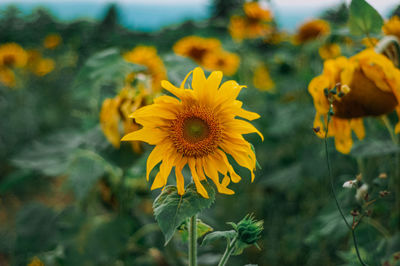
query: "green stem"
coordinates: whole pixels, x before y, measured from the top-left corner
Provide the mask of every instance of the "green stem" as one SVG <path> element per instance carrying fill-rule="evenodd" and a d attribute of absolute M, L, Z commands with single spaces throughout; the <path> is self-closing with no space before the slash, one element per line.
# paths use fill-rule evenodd
<path fill-rule="evenodd" d="M 197 266 L 197 214 L 190 218 L 189 233 L 189 266 Z"/>
<path fill-rule="evenodd" d="M 358 247 L 357 238 L 356 240 L 355 232 L 353 228 L 346 219 L 342 209 L 338 201 L 334 187 L 333 181 L 333 177 L 329 156 L 327 138 L 328 136 L 329 124 L 331 116 L 330 113 L 328 113 L 326 130 L 325 133 L 324 139 L 326 160 L 328 168 L 330 183 L 331 187 L 331 191 L 333 195 L 336 205 L 337 209 L 339 210 L 340 214 L 346 225 L 348 227 L 352 234 L 354 246 L 357 254 L 358 259 L 361 265 L 366 266 L 368 265 L 363 262 L 363 261 L 360 255 L 360 253 Z"/>
<path fill-rule="evenodd" d="M 234 249 L 236 241 L 237 241 L 237 237 L 235 237 L 228 245 L 218 265 L 219 266 L 225 266 Z"/>
<path fill-rule="evenodd" d="M 386 115 L 382 115 L 384 116 L 381 116 L 381 120 L 382 120 L 389 133 L 392 140 L 395 145 L 398 145 L 398 141 L 395 135 L 393 127 L 391 125 L 389 120 Z"/>

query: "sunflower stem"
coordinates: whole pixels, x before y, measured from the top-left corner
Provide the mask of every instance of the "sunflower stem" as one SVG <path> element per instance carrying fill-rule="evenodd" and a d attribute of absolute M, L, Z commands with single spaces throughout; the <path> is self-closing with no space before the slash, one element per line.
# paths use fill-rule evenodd
<path fill-rule="evenodd" d="M 218 265 L 219 266 L 225 266 L 227 262 L 234 250 L 235 245 L 237 240 L 237 236 L 229 243 L 228 241 L 228 244 L 224 253 Z"/>
<path fill-rule="evenodd" d="M 337 209 L 338 209 L 341 216 L 349 230 L 351 231 L 354 245 L 356 251 L 357 257 L 361 265 L 366 266 L 368 265 L 364 263 L 362 259 L 358 248 L 358 244 L 355 233 L 355 228 L 353 228 L 347 220 L 339 203 L 337 198 L 335 188 L 334 190 L 333 177 L 332 170 L 330 161 L 329 157 L 328 146 L 327 138 L 328 136 L 329 124 L 331 117 L 332 106 L 332 104 L 330 109 L 331 109 L 328 113 L 327 120 L 326 129 L 324 138 L 325 150 L 326 160 L 329 174 L 330 184 L 331 191 L 334 198 Z"/>
<path fill-rule="evenodd" d="M 196 214 L 190 218 L 189 232 L 189 266 L 197 266 L 197 214 Z"/>

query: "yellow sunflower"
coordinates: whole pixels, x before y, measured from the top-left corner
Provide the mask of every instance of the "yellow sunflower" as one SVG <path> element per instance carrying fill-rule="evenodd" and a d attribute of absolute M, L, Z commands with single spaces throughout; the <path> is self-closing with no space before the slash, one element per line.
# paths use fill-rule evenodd
<path fill-rule="evenodd" d="M 203 62 L 205 55 L 211 52 L 214 52 L 221 49 L 221 43 L 218 39 L 212 38 L 204 38 L 197 36 L 188 36 L 181 39 L 174 44 L 173 49 L 176 54 L 193 59 L 194 61 L 201 65 Z"/>
<path fill-rule="evenodd" d="M 326 44 L 320 47 L 319 50 L 319 54 L 322 59 L 326 60 L 335 58 L 341 55 L 341 49 L 339 45 L 335 43 L 329 43 L 331 44 Z"/>
<path fill-rule="evenodd" d="M 301 44 L 318 38 L 319 37 L 327 35 L 330 33 L 330 28 L 329 23 L 321 19 L 316 19 L 306 22 L 300 26 L 295 36 L 294 37 L 294 44 Z"/>
<path fill-rule="evenodd" d="M 131 118 L 129 116 L 130 114 L 139 108 L 147 104 L 147 92 L 143 87 L 139 86 L 138 89 L 129 86 L 125 86 L 115 98 L 109 98 L 104 100 L 100 113 L 100 124 L 104 134 L 109 141 L 115 148 L 119 148 L 121 136 L 120 131 L 120 123 L 122 123 L 124 135 L 139 129 L 139 125 Z M 141 147 L 140 142 L 132 142 L 132 148 L 137 153 L 141 153 Z"/>
<path fill-rule="evenodd" d="M 260 65 L 255 69 L 253 77 L 253 86 L 262 91 L 265 91 L 272 92 L 275 86 L 275 85 L 272 79 L 271 78 L 267 68 L 263 65 Z"/>
<path fill-rule="evenodd" d="M 8 68 L 4 67 L 0 67 L 0 83 L 1 83 L 8 87 L 15 87 L 16 85 L 15 75 L 13 71 Z"/>
<path fill-rule="evenodd" d="M 395 15 L 387 21 L 385 23 L 382 28 L 382 29 L 386 36 L 387 35 L 393 35 L 400 39 L 400 18 L 396 15 Z"/>
<path fill-rule="evenodd" d="M 47 58 L 43 58 L 40 52 L 36 50 L 28 50 L 27 53 L 28 56 L 27 67 L 31 72 L 38 76 L 44 76 L 53 71 L 55 67 L 55 63 L 53 59 Z"/>
<path fill-rule="evenodd" d="M 362 118 L 368 116 L 379 116 L 391 112 L 395 109 L 400 113 L 398 104 L 400 99 L 400 70 L 396 68 L 390 60 L 383 55 L 377 53 L 371 48 L 363 51 L 348 59 L 344 57 L 340 57 L 325 61 L 323 73 L 319 76 L 314 78 L 310 83 L 308 89 L 313 98 L 316 111 L 314 126 L 321 129 L 320 137 L 324 137 L 324 127 L 327 121 L 327 114 L 330 108 L 329 103 L 324 91 L 326 89 L 337 88 L 337 95 L 331 95 L 334 114 L 329 125 L 329 136 L 335 137 L 335 145 L 337 150 L 343 153 L 349 153 L 353 144 L 351 133 L 352 129 L 359 139 L 364 139 L 365 133 Z M 396 133 L 400 133 L 400 123 L 398 123 L 395 129 Z"/>
<path fill-rule="evenodd" d="M 263 23 L 262 21 L 250 19 L 246 17 L 236 16 L 232 16 L 230 19 L 229 30 L 230 34 L 234 40 L 238 41 L 242 41 L 244 39 L 251 39 L 261 37 L 266 37 L 274 32 L 274 30 L 272 26 L 268 24 Z"/>
<path fill-rule="evenodd" d="M 161 58 L 157 55 L 157 51 L 155 47 L 147 46 L 138 46 L 123 55 L 124 59 L 129 62 L 142 65 L 147 67 L 147 73 L 151 78 L 151 87 L 154 92 L 162 90 L 160 84 L 162 80 L 166 79 L 167 73 L 163 62 Z"/>
<path fill-rule="evenodd" d="M 230 76 L 235 74 L 236 73 L 240 63 L 240 57 L 236 54 L 223 51 L 219 51 L 217 52 L 209 53 L 205 55 L 203 65 L 206 69 L 213 70 L 218 70 L 222 71 L 224 75 L 226 75 Z"/>
<path fill-rule="evenodd" d="M 50 34 L 46 36 L 43 42 L 44 47 L 48 49 L 54 49 L 60 45 L 62 41 L 62 39 L 60 35 L 58 34 Z"/>
<path fill-rule="evenodd" d="M 255 154 L 250 144 L 243 138 L 242 134 L 258 133 L 263 140 L 262 134 L 251 124 L 242 119 L 235 119 L 239 117 L 249 120 L 260 118 L 258 114 L 242 109 L 242 102 L 235 100 L 243 86 L 238 85 L 234 80 L 226 81 L 220 86 L 223 74 L 219 71 L 215 71 L 206 79 L 202 68 L 196 68 L 187 75 L 180 87 L 176 87 L 167 81 L 162 81 L 162 87 L 176 97 L 161 96 L 155 99 L 153 104 L 139 109 L 131 115 L 142 128 L 123 137 L 122 141 L 143 141 L 155 146 L 147 160 L 147 180 L 152 169 L 161 162 L 159 170 L 150 189 L 162 188 L 166 185 L 169 174 L 174 166 L 178 193 L 184 195 L 184 178 L 181 172 L 185 165 L 189 166 L 193 180 L 199 194 L 208 199 L 208 193 L 200 182 L 207 177 L 212 180 L 220 193 L 233 194 L 232 190 L 227 187 L 231 180 L 238 183 L 242 177 L 236 174 L 228 160 L 226 153 L 231 155 L 238 164 L 250 170 L 253 181 L 256 162 Z M 185 89 L 185 83 L 191 73 L 193 73 L 191 87 L 194 89 Z M 223 178 L 220 182 L 219 173 L 223 174 Z"/>
<path fill-rule="evenodd" d="M 262 21 L 271 21 L 272 19 L 272 12 L 268 9 L 262 6 L 257 2 L 248 2 L 243 5 L 243 9 L 247 17 L 250 19 Z"/>
<path fill-rule="evenodd" d="M 6 67 L 10 68 L 17 67 L 24 67 L 27 62 L 27 54 L 23 48 L 19 45 L 15 43 L 5 43 L 7 44 L 0 45 L 0 67 Z"/>

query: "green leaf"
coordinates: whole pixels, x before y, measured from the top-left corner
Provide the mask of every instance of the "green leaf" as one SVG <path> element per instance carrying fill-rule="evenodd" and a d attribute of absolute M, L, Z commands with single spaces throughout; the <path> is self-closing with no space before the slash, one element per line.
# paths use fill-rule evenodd
<path fill-rule="evenodd" d="M 63 131 L 45 137 L 29 145 L 25 148 L 12 159 L 13 165 L 23 169 L 28 169 L 38 171 L 46 175 L 55 176 L 65 173 L 67 169 L 70 155 L 82 142 L 83 138 L 81 134 L 73 131 Z"/>
<path fill-rule="evenodd" d="M 118 168 L 113 166 L 96 153 L 88 150 L 78 150 L 75 154 L 69 166 L 68 177 L 68 184 L 73 190 L 78 199 L 83 199 L 87 193 L 93 186 L 96 181 L 106 173 L 110 174 L 112 176 L 121 177 L 122 173 L 122 170 Z"/>
<path fill-rule="evenodd" d="M 204 239 L 201 245 L 203 246 L 220 239 L 223 238 L 225 238 L 229 243 L 231 239 L 233 239 L 237 234 L 238 233 L 234 230 L 231 230 L 227 231 L 217 231 L 207 234 Z"/>
<path fill-rule="evenodd" d="M 355 35 L 363 35 L 378 34 L 381 32 L 381 28 L 383 24 L 383 20 L 380 14 L 370 5 L 364 0 L 352 0 L 350 7 L 350 11 L 349 24 L 350 32 Z"/>
<path fill-rule="evenodd" d="M 209 195 L 208 199 L 204 198 L 199 194 L 197 192 L 195 185 L 192 183 L 187 186 L 184 196 L 179 195 L 175 186 L 167 186 L 155 200 L 153 204 L 154 215 L 165 237 L 165 246 L 170 241 L 178 226 L 182 224 L 187 219 L 198 213 L 204 209 L 209 208 L 215 199 L 215 190 L 206 182 L 202 182 Z"/>
<path fill-rule="evenodd" d="M 205 223 L 200 219 L 197 219 L 197 239 L 200 238 L 207 233 L 213 231 L 213 228 Z M 184 224 L 178 230 L 181 236 L 183 242 L 187 242 L 188 240 L 188 221 L 190 220 L 186 220 Z"/>

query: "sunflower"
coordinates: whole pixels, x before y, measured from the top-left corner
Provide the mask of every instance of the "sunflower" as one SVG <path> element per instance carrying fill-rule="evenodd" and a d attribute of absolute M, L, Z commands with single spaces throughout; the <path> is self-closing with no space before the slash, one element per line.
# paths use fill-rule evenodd
<path fill-rule="evenodd" d="M 165 67 L 163 62 L 161 58 L 157 55 L 157 51 L 155 47 L 147 46 L 138 46 L 123 55 L 124 59 L 129 62 L 142 65 L 147 67 L 147 71 L 146 74 L 150 75 L 151 79 L 151 87 L 154 92 L 162 90 L 160 85 L 161 81 L 165 79 L 167 75 Z"/>
<path fill-rule="evenodd" d="M 331 44 L 326 44 L 320 47 L 319 50 L 319 54 L 322 59 L 326 60 L 335 58 L 341 55 L 341 49 L 339 45 L 335 43 L 329 43 Z"/>
<path fill-rule="evenodd" d="M 396 15 L 395 15 L 387 21 L 385 23 L 382 28 L 382 29 L 386 36 L 387 35 L 393 35 L 400 39 L 400 18 Z"/>
<path fill-rule="evenodd" d="M 205 54 L 203 65 L 206 69 L 213 70 L 218 70 L 222 71 L 224 75 L 226 75 L 230 76 L 236 73 L 240 63 L 240 57 L 236 54 L 223 51 L 219 51 L 217 52 Z"/>
<path fill-rule="evenodd" d="M 209 53 L 217 51 L 221 49 L 221 43 L 218 39 L 212 38 L 204 38 L 197 36 L 188 36 L 181 39 L 175 43 L 173 47 L 173 51 L 177 54 L 185 57 L 189 57 L 199 64 L 203 64 L 204 56 Z"/>
<path fill-rule="evenodd" d="M 16 83 L 15 76 L 14 72 L 8 68 L 4 67 L 0 67 L 0 83 L 1 83 L 8 87 L 15 87 Z"/>
<path fill-rule="evenodd" d="M 43 42 L 44 47 L 48 49 L 54 49 L 60 45 L 62 41 L 62 39 L 60 35 L 58 34 L 50 34 L 46 36 Z"/>
<path fill-rule="evenodd" d="M 208 199 L 208 193 L 200 182 L 207 177 L 212 180 L 220 193 L 233 194 L 232 190 L 227 187 L 231 180 L 238 183 L 241 178 L 234 170 L 228 160 L 226 153 L 231 155 L 238 164 L 250 170 L 253 181 L 256 162 L 255 154 L 250 144 L 243 138 L 242 134 L 258 133 L 263 140 L 262 134 L 251 124 L 244 120 L 234 118 L 239 117 L 249 120 L 260 118 L 258 114 L 242 109 L 242 102 L 235 100 L 243 86 L 239 86 L 234 80 L 226 81 L 220 86 L 222 78 L 222 72 L 214 70 L 206 80 L 203 70 L 198 67 L 188 74 L 179 88 L 174 86 L 169 81 L 162 81 L 162 87 L 176 97 L 163 95 L 155 99 L 153 104 L 139 109 L 130 116 L 143 126 L 140 130 L 128 134 L 121 139 L 125 141 L 143 141 L 155 146 L 147 160 L 147 180 L 152 169 L 161 162 L 159 170 L 150 189 L 165 187 L 169 174 L 174 166 L 178 193 L 184 195 L 184 178 L 181 172 L 185 165 L 189 166 L 193 180 L 199 194 Z M 192 72 L 192 89 L 185 89 L 185 83 Z M 224 176 L 220 182 L 219 173 Z"/>
<path fill-rule="evenodd" d="M 395 108 L 399 114 L 400 112 L 398 105 L 400 98 L 400 72 L 389 59 L 370 48 L 363 51 L 350 58 L 342 57 L 325 61 L 323 73 L 319 76 L 314 78 L 310 83 L 308 89 L 313 98 L 316 111 L 314 126 L 321 129 L 320 137 L 324 136 L 324 126 L 327 121 L 327 114 L 330 108 L 330 103 L 327 98 L 326 93 L 326 89 L 337 88 L 337 95 L 330 95 L 334 114 L 329 125 L 328 136 L 335 137 L 335 145 L 337 150 L 343 153 L 349 153 L 353 144 L 351 133 L 352 129 L 359 139 L 364 139 L 365 133 L 362 118 L 369 116 L 378 116 L 392 112 Z M 400 123 L 397 123 L 395 130 L 396 134 L 400 132 Z"/>
<path fill-rule="evenodd" d="M 271 25 L 267 24 L 262 21 L 258 20 L 250 19 L 246 17 L 238 16 L 232 16 L 230 19 L 229 30 L 230 34 L 234 40 L 238 41 L 242 41 L 244 39 L 252 39 L 260 37 L 269 37 L 267 36 L 274 33 L 274 29 Z"/>
<path fill-rule="evenodd" d="M 267 68 L 263 65 L 260 65 L 255 69 L 253 77 L 253 85 L 260 90 L 265 91 L 272 92 L 275 86 L 275 85 L 272 79 L 271 78 Z"/>
<path fill-rule="evenodd" d="M 15 43 L 5 43 L 7 44 L 0 45 L 0 67 L 5 67 L 9 68 L 18 67 L 24 67 L 27 62 L 27 54 L 23 48 L 19 45 Z"/>
<path fill-rule="evenodd" d="M 249 19 L 260 21 L 265 21 L 267 22 L 272 20 L 272 12 L 268 9 L 267 8 L 262 6 L 257 2 L 248 2 L 243 5 L 243 9 L 246 15 Z"/>
<path fill-rule="evenodd" d="M 42 57 L 41 53 L 36 50 L 28 50 L 27 52 L 28 56 L 27 67 L 31 72 L 38 76 L 44 76 L 53 71 L 55 67 L 55 63 L 53 59 L 45 58 Z"/>
<path fill-rule="evenodd" d="M 120 131 L 120 122 L 122 122 L 123 130 L 125 134 L 138 130 L 139 126 L 133 119 L 128 116 L 137 109 L 147 104 L 147 91 L 142 87 L 134 88 L 126 85 L 115 98 L 109 98 L 104 100 L 100 113 L 100 124 L 104 134 L 109 141 L 115 148 L 119 148 L 121 136 Z M 132 148 L 137 153 L 141 153 L 141 147 L 140 142 L 132 142 Z"/>
<path fill-rule="evenodd" d="M 322 36 L 328 35 L 330 32 L 330 28 L 329 24 L 325 21 L 320 19 L 317 19 L 306 22 L 300 26 L 295 36 L 294 37 L 294 43 L 297 44 L 301 44 L 315 39 Z"/>
<path fill-rule="evenodd" d="M 376 38 L 370 37 L 366 37 L 361 40 L 361 43 L 367 48 L 372 48 L 376 46 L 378 44 L 379 40 Z"/>

